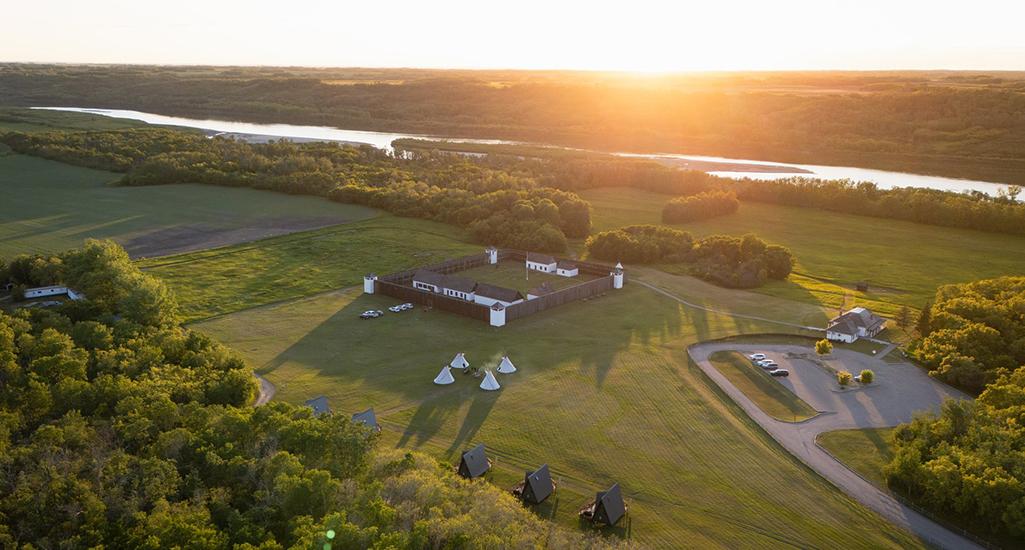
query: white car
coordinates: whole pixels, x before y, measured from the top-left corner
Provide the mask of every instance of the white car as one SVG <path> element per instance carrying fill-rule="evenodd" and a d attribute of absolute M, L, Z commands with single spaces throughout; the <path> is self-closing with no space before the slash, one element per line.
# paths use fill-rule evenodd
<path fill-rule="evenodd" d="M 405 308 L 400 305 L 396 305 L 398 306 L 393 306 L 389 308 L 388 307 L 389 311 L 396 312 L 400 312 L 404 310 Z"/>
<path fill-rule="evenodd" d="M 766 362 L 764 362 L 760 364 L 761 368 L 771 371 L 778 369 L 778 365 L 774 362 L 770 361 Z"/>
<path fill-rule="evenodd" d="M 751 356 L 750 354 L 749 359 L 755 362 L 758 362 L 763 360 L 766 358 L 765 354 L 761 353 L 757 353 L 752 355 Z"/>
<path fill-rule="evenodd" d="M 774 363 L 774 361 L 770 359 L 764 359 L 762 360 L 756 361 L 756 364 L 760 366 L 764 366 L 766 364 Z"/>
<path fill-rule="evenodd" d="M 404 310 L 412 309 L 415 306 L 411 303 L 405 303 L 398 307 L 400 307 Z"/>

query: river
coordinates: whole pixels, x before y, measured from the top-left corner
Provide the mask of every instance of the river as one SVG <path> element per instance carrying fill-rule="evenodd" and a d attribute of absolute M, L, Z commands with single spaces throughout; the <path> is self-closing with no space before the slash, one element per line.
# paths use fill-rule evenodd
<path fill-rule="evenodd" d="M 673 165 L 698 169 L 710 166 L 715 167 L 704 171 L 719 176 L 768 180 L 795 176 L 875 182 L 880 188 L 920 187 L 959 192 L 972 190 L 994 195 L 1004 185 L 995 183 L 850 167 L 794 164 L 755 160 L 675 154 L 648 154 L 618 153 L 622 156 L 651 159 Z M 329 127 L 280 124 L 260 124 L 232 121 L 189 119 L 128 110 L 98 109 L 66 107 L 45 107 L 44 109 L 87 113 L 117 118 L 137 120 L 151 124 L 186 127 L 207 130 L 217 134 L 230 134 L 243 139 L 256 141 L 281 137 L 299 140 L 324 140 L 369 145 L 390 150 L 392 140 L 404 138 L 445 140 L 452 142 L 487 144 L 524 144 L 520 142 L 494 139 L 474 139 L 401 133 L 348 130 Z"/>

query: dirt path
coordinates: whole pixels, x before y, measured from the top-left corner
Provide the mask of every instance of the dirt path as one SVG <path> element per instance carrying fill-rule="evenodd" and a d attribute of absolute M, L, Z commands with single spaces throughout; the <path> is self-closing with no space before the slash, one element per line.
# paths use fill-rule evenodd
<path fill-rule="evenodd" d="M 888 520 L 934 546 L 948 550 L 979 549 L 983 547 L 925 517 L 904 504 L 891 493 L 881 490 L 818 446 L 816 439 L 823 432 L 852 428 L 891 427 L 902 421 L 909 421 L 914 411 L 939 402 L 954 391 L 931 379 L 917 367 L 905 363 L 889 364 L 890 372 L 881 358 L 861 357 L 854 351 L 848 360 L 869 364 L 884 374 L 886 382 L 877 386 L 841 393 L 834 392 L 824 380 L 831 379 L 828 375 L 810 367 L 804 368 L 797 360 L 785 365 L 796 380 L 781 382 L 805 400 L 823 414 L 799 423 L 783 422 L 770 417 L 711 364 L 708 358 L 716 351 L 733 350 L 754 353 L 757 347 L 731 343 L 711 343 L 692 346 L 688 352 L 697 365 L 754 420 L 771 436 L 797 458 L 849 495 Z M 781 356 L 794 346 L 762 346 L 756 350 Z M 914 395 L 908 395 L 915 389 L 919 391 Z"/>
<path fill-rule="evenodd" d="M 276 387 L 265 378 L 260 375 L 254 373 L 254 375 L 260 382 L 259 394 L 253 404 L 254 407 L 264 405 L 272 399 L 276 393 Z"/>

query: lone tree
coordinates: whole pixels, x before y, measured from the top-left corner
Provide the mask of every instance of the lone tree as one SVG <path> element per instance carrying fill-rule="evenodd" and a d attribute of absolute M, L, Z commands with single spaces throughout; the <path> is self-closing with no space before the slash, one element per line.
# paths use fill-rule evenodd
<path fill-rule="evenodd" d="M 860 383 L 865 384 L 871 384 L 874 380 L 874 374 L 872 370 L 866 369 L 861 371 L 859 375 L 859 379 Z"/>
<path fill-rule="evenodd" d="M 845 371 L 841 371 L 837 373 L 838 377 L 838 381 L 841 387 L 844 388 L 851 384 L 852 380 L 852 376 L 850 372 Z"/>
<path fill-rule="evenodd" d="M 932 329 L 931 324 L 931 304 L 927 303 L 921 312 L 917 320 L 916 329 L 919 333 L 921 337 L 925 338 L 930 334 Z"/>
<path fill-rule="evenodd" d="M 912 321 L 912 313 L 910 309 L 906 306 L 902 306 L 898 311 L 895 316 L 895 321 L 898 327 L 906 332 Z"/>
<path fill-rule="evenodd" d="M 815 343 L 815 350 L 817 354 L 821 357 L 829 354 L 833 351 L 833 346 L 831 342 L 827 339 L 823 339 Z"/>

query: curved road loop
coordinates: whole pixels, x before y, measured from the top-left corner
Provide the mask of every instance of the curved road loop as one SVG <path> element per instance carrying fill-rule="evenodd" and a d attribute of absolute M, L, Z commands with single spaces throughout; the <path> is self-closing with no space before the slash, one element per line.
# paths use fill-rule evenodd
<path fill-rule="evenodd" d="M 923 516 L 860 476 L 817 445 L 816 438 L 820 433 L 842 429 L 880 427 L 891 427 L 911 419 L 915 411 L 934 407 L 946 397 L 968 397 L 933 380 L 915 366 L 904 362 L 887 363 L 877 358 L 847 350 L 833 352 L 844 360 L 844 366 L 860 363 L 860 367 L 871 367 L 877 374 L 878 383 L 855 390 L 836 391 L 833 374 L 816 365 L 807 347 L 776 345 L 747 345 L 736 343 L 695 344 L 687 351 L 695 363 L 754 420 L 781 445 L 803 462 L 843 491 L 875 512 L 930 544 L 948 550 L 979 549 L 983 547 Z M 769 354 L 792 373 L 790 378 L 779 380 L 821 413 L 806 421 L 794 423 L 777 420 L 765 413 L 711 364 L 709 358 L 715 351 L 738 351 L 745 354 L 760 352 Z"/>

